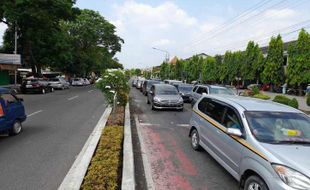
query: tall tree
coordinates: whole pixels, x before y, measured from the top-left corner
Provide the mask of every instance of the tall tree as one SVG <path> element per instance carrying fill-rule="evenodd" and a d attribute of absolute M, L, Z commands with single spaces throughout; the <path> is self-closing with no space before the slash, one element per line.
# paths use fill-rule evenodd
<path fill-rule="evenodd" d="M 267 83 L 270 83 L 277 86 L 281 84 L 284 80 L 284 70 L 283 65 L 284 61 L 283 54 L 283 43 L 282 39 L 280 35 L 276 36 L 278 37 L 272 37 L 270 43 L 269 43 L 267 59 L 265 65 L 263 73 L 262 72 L 263 81 Z"/>
<path fill-rule="evenodd" d="M 211 83 L 215 83 L 218 78 L 218 68 L 219 68 L 217 64 L 216 63 L 216 59 L 213 57 L 206 57 L 208 58 L 204 59 L 205 64 L 203 64 L 202 73 L 202 79 L 204 82 Z"/>
<path fill-rule="evenodd" d="M 294 85 L 298 85 L 301 90 L 301 85 L 304 84 L 310 83 L 310 34 L 308 33 L 303 29 L 302 29 L 299 34 L 297 42 L 291 45 L 290 45 L 288 53 L 289 54 L 288 61 L 289 61 L 287 69 L 287 80 L 289 84 Z"/>
<path fill-rule="evenodd" d="M 23 60 L 24 64 L 31 66 L 34 73 L 39 73 L 40 75 L 41 67 L 49 60 L 45 58 L 51 50 L 50 49 L 53 44 L 57 43 L 58 38 L 55 37 L 59 31 L 59 22 L 63 20 L 68 20 L 73 19 L 77 9 L 73 8 L 75 1 L 71 0 L 44 0 L 46 1 L 38 0 L 16 0 L 14 1 L 2 1 L 0 4 L 0 17 L 1 21 L 7 24 L 9 29 L 5 32 L 7 36 L 13 36 L 12 32 L 14 32 L 15 26 L 18 30 L 18 41 L 21 50 L 20 52 L 23 56 Z M 11 51 L 14 44 L 10 44 L 10 48 L 6 43 L 8 49 L 4 49 Z"/>

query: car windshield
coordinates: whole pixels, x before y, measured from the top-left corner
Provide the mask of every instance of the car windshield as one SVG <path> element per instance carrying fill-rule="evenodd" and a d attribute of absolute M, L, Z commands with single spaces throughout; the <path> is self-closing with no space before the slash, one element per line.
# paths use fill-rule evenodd
<path fill-rule="evenodd" d="M 232 90 L 225 88 L 210 88 L 210 94 L 217 94 L 230 95 L 234 95 L 234 92 Z"/>
<path fill-rule="evenodd" d="M 155 84 L 159 84 L 161 82 L 159 81 L 148 81 L 147 83 L 147 87 L 148 89 L 151 88 L 152 85 Z"/>
<path fill-rule="evenodd" d="M 58 81 L 60 80 L 56 78 L 52 79 L 49 79 L 49 81 L 59 82 Z"/>
<path fill-rule="evenodd" d="M 160 87 L 156 89 L 156 94 L 159 95 L 177 95 L 178 93 L 176 88 L 172 87 L 168 87 L 164 86 L 166 87 Z"/>
<path fill-rule="evenodd" d="M 257 140 L 262 142 L 279 144 L 286 143 L 310 143 L 310 118 L 304 115 L 299 113 L 267 112 L 246 112 L 245 114 L 251 130 L 253 135 L 255 136 Z"/>
<path fill-rule="evenodd" d="M 180 92 L 191 92 L 193 87 L 194 86 L 179 86 L 178 88 Z"/>

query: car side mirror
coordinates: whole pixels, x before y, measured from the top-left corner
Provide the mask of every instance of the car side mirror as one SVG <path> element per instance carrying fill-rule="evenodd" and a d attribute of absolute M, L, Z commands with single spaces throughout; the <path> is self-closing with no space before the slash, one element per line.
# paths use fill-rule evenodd
<path fill-rule="evenodd" d="M 207 93 L 203 92 L 205 93 L 202 93 L 203 96 L 207 95 Z"/>
<path fill-rule="evenodd" d="M 240 129 L 232 128 L 227 128 L 227 132 L 226 130 L 227 134 L 239 137 L 243 136 L 242 135 L 242 133 Z"/>

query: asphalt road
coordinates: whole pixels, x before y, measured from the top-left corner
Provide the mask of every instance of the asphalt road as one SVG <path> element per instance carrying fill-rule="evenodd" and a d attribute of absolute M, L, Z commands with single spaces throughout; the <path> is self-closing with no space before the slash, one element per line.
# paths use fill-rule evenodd
<path fill-rule="evenodd" d="M 146 97 L 141 94 L 137 89 L 133 88 L 130 93 L 133 113 L 130 113 L 135 116 L 138 123 L 135 127 L 139 127 L 145 145 L 147 158 L 150 166 L 152 178 L 156 189 L 163 190 L 167 189 L 174 190 L 184 189 L 207 190 L 231 190 L 238 189 L 238 182 L 223 168 L 205 151 L 196 152 L 191 147 L 189 135 L 189 122 L 191 115 L 191 109 L 190 104 L 186 104 L 183 112 L 177 111 L 152 111 L 150 105 L 146 104 Z M 142 166 L 141 165 L 136 174 L 137 181 L 144 179 Z M 145 184 L 142 183 L 138 184 L 138 189 L 145 189 Z M 135 153 L 140 151 L 135 150 Z"/>
<path fill-rule="evenodd" d="M 92 86 L 86 87 L 73 87 L 69 90 L 57 91 L 43 95 L 39 94 L 35 94 L 19 95 L 24 99 L 24 103 L 28 118 L 23 124 L 24 130 L 20 135 L 12 137 L 0 136 L 0 189 L 13 190 L 21 190 L 19 189 L 30 190 L 53 190 L 57 189 L 73 163 L 106 107 L 102 94 Z"/>

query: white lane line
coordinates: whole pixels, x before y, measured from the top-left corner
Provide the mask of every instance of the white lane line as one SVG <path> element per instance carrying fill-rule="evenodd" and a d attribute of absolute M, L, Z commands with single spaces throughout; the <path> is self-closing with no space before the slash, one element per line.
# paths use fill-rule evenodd
<path fill-rule="evenodd" d="M 177 126 L 182 127 L 189 127 L 191 125 L 187 124 L 177 124 Z"/>
<path fill-rule="evenodd" d="M 29 117 L 34 116 L 35 115 L 43 111 L 44 110 L 39 110 L 37 111 L 32 113 L 26 116 Z"/>
<path fill-rule="evenodd" d="M 88 92 L 90 93 L 94 91 L 95 90 L 89 90 Z"/>
<path fill-rule="evenodd" d="M 139 122 L 140 125 L 147 126 L 160 126 L 160 124 L 156 124 L 148 123 L 141 123 Z"/>
<path fill-rule="evenodd" d="M 68 98 L 69 101 L 79 97 L 77 94 L 76 96 L 74 96 L 70 98 Z"/>

